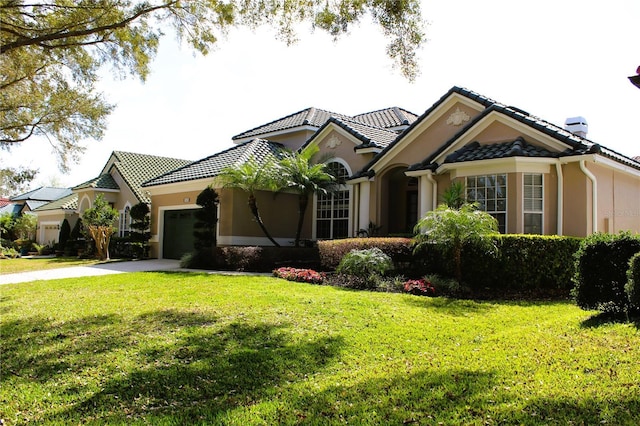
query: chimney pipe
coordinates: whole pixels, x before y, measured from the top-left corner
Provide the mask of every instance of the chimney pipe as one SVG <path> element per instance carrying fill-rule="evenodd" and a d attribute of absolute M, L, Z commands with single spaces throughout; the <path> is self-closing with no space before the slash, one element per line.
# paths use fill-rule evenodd
<path fill-rule="evenodd" d="M 574 134 L 583 138 L 586 138 L 588 131 L 588 124 L 585 118 L 581 116 L 575 117 L 570 117 L 565 120 L 565 124 L 564 129 Z"/>

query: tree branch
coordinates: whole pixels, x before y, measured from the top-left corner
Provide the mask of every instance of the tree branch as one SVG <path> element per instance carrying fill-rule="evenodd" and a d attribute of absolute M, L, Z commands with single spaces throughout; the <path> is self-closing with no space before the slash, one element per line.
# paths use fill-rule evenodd
<path fill-rule="evenodd" d="M 47 45 L 46 42 L 48 42 L 70 38 L 76 38 L 126 27 L 129 24 L 142 16 L 146 15 L 155 11 L 168 8 L 175 4 L 175 0 L 174 1 L 161 5 L 144 8 L 135 13 L 131 16 L 119 22 L 113 24 L 100 26 L 82 30 L 61 32 L 61 33 L 48 34 L 36 37 L 24 38 L 12 42 L 6 43 L 0 47 L 0 54 L 22 47 L 33 45 L 37 45 L 45 47 L 54 48 L 58 46 L 52 45 Z M 62 46 L 66 47 L 71 44 L 66 43 Z"/>

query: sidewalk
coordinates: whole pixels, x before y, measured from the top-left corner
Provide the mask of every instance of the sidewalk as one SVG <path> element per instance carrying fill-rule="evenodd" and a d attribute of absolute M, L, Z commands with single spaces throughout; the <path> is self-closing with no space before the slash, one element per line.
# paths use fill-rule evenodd
<path fill-rule="evenodd" d="M 39 280 L 47 280 L 88 276 L 92 276 L 114 274 L 130 272 L 163 271 L 188 271 L 180 269 L 179 260 L 165 259 L 150 259 L 148 260 L 122 261 L 86 266 L 78 266 L 63 268 L 52 269 L 0 275 L 0 285 L 5 284 L 27 282 Z"/>

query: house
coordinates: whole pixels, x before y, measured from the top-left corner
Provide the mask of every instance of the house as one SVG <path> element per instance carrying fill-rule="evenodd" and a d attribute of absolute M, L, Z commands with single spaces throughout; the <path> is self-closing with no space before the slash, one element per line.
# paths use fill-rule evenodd
<path fill-rule="evenodd" d="M 270 245 L 246 207 L 247 197 L 242 191 L 221 187 L 216 177 L 224 167 L 253 159 L 260 162 L 277 157 L 283 148 L 294 150 L 316 144 L 321 153 L 332 156 L 327 166 L 345 182 L 339 191 L 327 196 L 314 197 L 313 208 L 308 209 L 302 237 L 311 240 L 351 237 L 373 225 L 381 235 L 409 234 L 420 217 L 437 206 L 444 191 L 455 181 L 464 182 L 468 198 L 498 219 L 501 232 L 583 236 L 596 232 L 640 231 L 640 162 L 589 140 L 586 121 L 581 116 L 568 120 L 562 128 L 514 107 L 505 105 L 465 88 L 453 87 L 420 116 L 396 107 L 350 116 L 311 107 L 233 136 L 236 146 L 147 180 L 141 186 L 150 194 L 152 210 L 152 256 L 178 258 L 193 248 L 192 231 L 197 194 L 210 184 L 220 195 L 218 243 L 222 245 Z M 285 245 L 292 244 L 297 216 L 297 197 L 293 194 L 274 194 L 264 191 L 256 195 L 263 221 L 278 242 Z"/>
<path fill-rule="evenodd" d="M 36 208 L 32 211 L 38 216 L 38 231 L 36 240 L 41 244 L 58 241 L 60 225 L 66 218 L 72 228 L 85 210 L 92 207 L 96 197 L 101 193 L 110 205 L 120 212 L 117 235 L 124 236 L 128 234 L 131 221 L 129 213 L 131 207 L 141 202 L 150 204 L 150 198 L 141 186 L 143 182 L 156 176 L 189 163 L 191 161 L 186 160 L 118 151 L 114 151 L 100 172 L 95 178 L 69 189 L 66 195 Z"/>

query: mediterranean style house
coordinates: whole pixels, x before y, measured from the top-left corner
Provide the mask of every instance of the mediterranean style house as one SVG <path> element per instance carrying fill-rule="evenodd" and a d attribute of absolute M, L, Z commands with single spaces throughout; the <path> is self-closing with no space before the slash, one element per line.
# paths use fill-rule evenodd
<path fill-rule="evenodd" d="M 224 167 L 253 159 L 260 162 L 276 157 L 282 148 L 294 150 L 313 144 L 332 157 L 327 166 L 346 183 L 332 195 L 314 197 L 313 208 L 308 209 L 303 237 L 310 240 L 352 237 L 367 229 L 376 229 L 379 235 L 409 234 L 418 218 L 436 207 L 444 191 L 455 181 L 463 182 L 469 199 L 498 219 L 501 232 L 583 236 L 596 232 L 640 231 L 640 162 L 586 139 L 586 122 L 580 117 L 567 121 L 565 128 L 549 123 L 518 108 L 507 106 L 464 88 L 453 87 L 420 116 L 397 107 L 351 116 L 309 108 L 252 129 L 233 137 L 236 146 L 151 179 L 142 185 L 150 194 L 152 215 L 152 253 L 159 257 L 178 257 L 193 247 L 190 238 L 196 197 L 208 184 L 217 189 L 220 196 L 218 242 L 222 245 L 269 245 L 246 206 L 247 196 L 242 191 L 223 188 L 215 178 Z M 283 245 L 292 244 L 297 214 L 297 200 L 294 195 L 263 192 L 257 195 L 261 216 L 273 236 Z"/>
<path fill-rule="evenodd" d="M 141 202 L 149 204 L 150 200 L 148 194 L 140 188 L 143 182 L 158 175 L 189 163 L 190 161 L 149 155 L 115 151 L 111 155 L 107 162 L 97 177 L 67 190 L 67 195 L 33 209 L 32 213 L 36 214 L 38 218 L 37 241 L 42 244 L 58 241 L 60 225 L 67 218 L 71 228 L 86 209 L 91 208 L 98 194 L 102 194 L 109 204 L 120 212 L 117 236 L 127 236 L 131 222 L 129 212 L 132 206 Z"/>
<path fill-rule="evenodd" d="M 362 235 L 362 230 L 374 230 L 379 235 L 409 235 L 418 219 L 438 205 L 444 191 L 455 181 L 465 184 L 467 198 L 498 219 L 501 232 L 583 236 L 596 232 L 640 231 L 640 160 L 623 155 L 586 139 L 587 123 L 582 117 L 567 120 L 564 127 L 552 124 L 515 107 L 505 105 L 464 88 L 453 87 L 420 116 L 396 107 L 350 116 L 309 108 L 233 136 L 234 147 L 193 162 L 174 160 L 181 163 L 161 171 L 148 172 L 136 191 L 118 169 L 118 157 L 125 153 L 114 153 L 98 179 L 73 188 L 77 204 L 53 205 L 48 208 L 59 212 L 49 221 L 61 221 L 60 210 L 67 209 L 77 215 L 90 205 L 97 192 L 105 193 L 123 215 L 119 225 L 121 234 L 127 228 L 126 207 L 140 201 L 151 202 L 151 257 L 177 258 L 193 250 L 193 226 L 197 195 L 210 184 L 219 194 L 218 245 L 271 245 L 253 219 L 247 204 L 247 194 L 237 189 L 223 188 L 217 177 L 225 167 L 251 160 L 261 162 L 280 157 L 283 149 L 296 150 L 312 145 L 319 147 L 319 156 L 329 156 L 328 167 L 343 183 L 338 191 L 326 196 L 315 196 L 306 216 L 303 238 L 309 240 L 342 238 Z M 295 194 L 262 192 L 256 194 L 261 217 L 274 238 L 282 245 L 292 245 L 296 229 L 298 201 Z M 35 210 L 43 221 L 46 217 L 47 205 Z M 147 157 L 126 153 L 132 163 Z"/>

